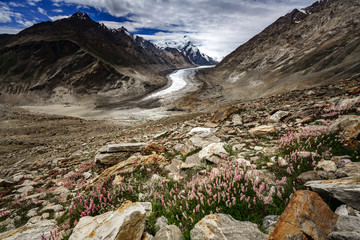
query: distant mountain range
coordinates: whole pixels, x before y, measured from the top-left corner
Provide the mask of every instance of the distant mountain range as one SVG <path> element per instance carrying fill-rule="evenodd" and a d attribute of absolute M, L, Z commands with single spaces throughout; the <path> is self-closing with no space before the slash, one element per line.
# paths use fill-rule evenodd
<path fill-rule="evenodd" d="M 199 49 L 191 42 L 189 37 L 185 35 L 183 38 L 177 41 L 165 41 L 157 43 L 155 44 L 158 46 L 162 49 L 172 51 L 172 49 L 176 49 L 189 59 L 193 64 L 201 66 L 208 65 L 216 65 L 218 62 L 213 59 L 205 54 L 201 53 Z"/>
<path fill-rule="evenodd" d="M 107 97 L 125 101 L 140 97 L 167 84 L 166 75 L 174 69 L 191 67 L 195 64 L 180 52 L 160 49 L 149 41 L 128 32 L 125 28 L 116 29 L 108 29 L 105 25 L 92 21 L 86 13 L 78 12 L 70 17 L 52 22 L 42 22 L 22 31 L 16 35 L 0 35 L 0 97 L 1 101 L 14 102 L 43 101 L 66 102 L 77 101 L 82 97 L 97 96 L 103 99 Z"/>
<path fill-rule="evenodd" d="M 310 6 L 301 10 L 295 9 L 279 19 L 227 56 L 215 67 L 199 75 L 209 86 L 207 91 L 202 93 L 202 98 L 210 98 L 217 94 L 231 100 L 250 99 L 317 86 L 329 82 L 360 76 L 360 2 L 356 0 L 323 0 L 316 2 Z"/>

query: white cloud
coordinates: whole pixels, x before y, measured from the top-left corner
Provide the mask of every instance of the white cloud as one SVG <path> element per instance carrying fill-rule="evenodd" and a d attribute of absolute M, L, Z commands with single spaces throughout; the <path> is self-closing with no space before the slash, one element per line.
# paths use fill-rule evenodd
<path fill-rule="evenodd" d="M 10 34 L 16 34 L 22 30 L 24 29 L 20 29 L 11 27 L 0 26 L 0 34 L 5 34 L 3 33 Z"/>
<path fill-rule="evenodd" d="M 299 8 L 304 7 L 316 0 L 170 0 L 58 0 L 51 0 L 55 3 L 70 3 L 85 6 L 90 6 L 102 11 L 107 12 L 114 16 L 121 17 L 126 16 L 130 21 L 122 23 L 103 21 L 105 25 L 115 28 L 122 26 L 133 32 L 141 28 L 153 28 L 170 32 L 166 33 L 161 32 L 154 35 L 146 35 L 144 37 L 155 41 L 165 39 L 171 40 L 183 35 L 185 33 L 195 40 L 200 49 L 205 53 L 218 59 L 229 53 L 252 37 L 274 21 L 279 17 L 290 11 L 295 7 Z"/>
<path fill-rule="evenodd" d="M 64 11 L 61 9 L 54 9 L 51 11 L 58 13 L 62 13 Z"/>
<path fill-rule="evenodd" d="M 53 21 L 55 21 L 61 19 L 70 17 L 70 15 L 59 15 L 57 16 L 47 16 Z"/>
<path fill-rule="evenodd" d="M 0 23 L 2 23 L 11 22 L 12 20 L 11 21 L 12 12 L 11 12 L 9 7 L 4 4 L 3 3 L 0 7 Z"/>
<path fill-rule="evenodd" d="M 37 8 L 40 13 L 44 15 L 47 15 L 46 11 L 45 10 L 45 9 L 39 7 Z"/>
<path fill-rule="evenodd" d="M 20 3 L 12 2 L 11 2 L 10 1 L 9 6 L 14 7 L 23 7 L 26 6 Z"/>
<path fill-rule="evenodd" d="M 17 20 L 16 22 L 22 25 L 26 28 L 31 26 L 35 24 L 36 22 L 35 20 L 31 21 L 27 20 Z"/>
<path fill-rule="evenodd" d="M 27 0 L 27 3 L 32 6 L 34 6 L 38 3 L 37 2 L 43 1 L 41 0 Z"/>

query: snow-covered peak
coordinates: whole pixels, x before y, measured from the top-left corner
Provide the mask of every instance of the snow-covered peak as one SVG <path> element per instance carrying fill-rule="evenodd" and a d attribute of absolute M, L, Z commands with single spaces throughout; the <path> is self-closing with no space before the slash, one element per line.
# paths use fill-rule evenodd
<path fill-rule="evenodd" d="M 192 62 L 197 65 L 213 65 L 217 63 L 215 60 L 208 56 L 200 52 L 200 50 L 191 42 L 190 38 L 186 35 L 181 38 L 182 39 L 176 40 L 170 40 L 156 43 L 156 44 L 160 49 L 164 49 L 171 48 L 176 49 L 189 59 Z"/>

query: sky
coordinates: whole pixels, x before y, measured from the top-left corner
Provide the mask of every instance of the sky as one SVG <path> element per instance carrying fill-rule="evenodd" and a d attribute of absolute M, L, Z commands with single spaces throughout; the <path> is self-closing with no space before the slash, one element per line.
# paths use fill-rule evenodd
<path fill-rule="evenodd" d="M 0 0 L 0 33 L 16 34 L 21 30 L 43 21 L 53 21 L 70 16 L 77 11 L 85 12 L 95 21 L 103 23 L 110 28 L 119 28 L 123 26 L 131 32 L 139 35 L 155 43 L 160 41 L 181 39 L 185 35 L 189 36 L 192 42 L 204 53 L 216 59 L 220 60 L 239 46 L 247 41 L 277 19 L 296 8 L 300 9 L 312 4 L 316 0 Z"/>

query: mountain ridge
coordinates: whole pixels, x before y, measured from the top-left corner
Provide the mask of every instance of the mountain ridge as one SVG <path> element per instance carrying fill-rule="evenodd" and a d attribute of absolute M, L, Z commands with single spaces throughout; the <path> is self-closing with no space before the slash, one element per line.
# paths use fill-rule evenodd
<path fill-rule="evenodd" d="M 228 55 L 214 68 L 200 74 L 199 79 L 206 80 L 213 87 L 217 86 L 222 95 L 229 100 L 250 99 L 272 95 L 294 90 L 307 88 L 320 85 L 329 82 L 356 76 L 360 73 L 360 64 L 356 61 L 360 59 L 360 21 L 359 2 L 351 0 L 342 1 L 334 0 L 326 1 L 318 1 L 301 11 L 296 9 L 278 19 L 272 24 Z M 210 98 L 202 93 L 203 98 Z"/>
<path fill-rule="evenodd" d="M 52 101 L 57 102 L 68 101 L 73 98 L 59 99 L 53 96 L 57 95 L 57 88 L 65 89 L 66 93 L 74 97 L 73 101 L 80 97 L 91 95 L 99 98 L 103 97 L 116 98 L 123 100 L 129 100 L 143 96 L 150 92 L 163 86 L 167 83 L 166 74 L 173 69 L 195 66 L 181 55 L 158 49 L 149 41 L 143 40 L 141 44 L 147 44 L 148 48 L 143 47 L 126 33 L 124 29 L 112 30 L 103 25 L 92 20 L 87 14 L 79 12 L 67 18 L 51 22 L 42 22 L 24 30 L 17 34 L 0 39 L 0 88 L 2 101 L 14 99 L 19 101 L 26 98 L 25 102 L 30 101 Z"/>

